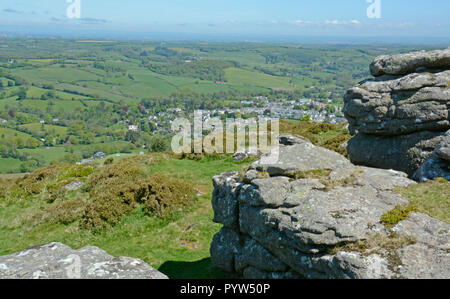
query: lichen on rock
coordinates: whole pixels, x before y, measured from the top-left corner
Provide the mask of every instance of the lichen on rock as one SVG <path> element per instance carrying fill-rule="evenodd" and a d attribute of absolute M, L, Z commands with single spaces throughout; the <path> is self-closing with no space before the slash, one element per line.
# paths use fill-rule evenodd
<path fill-rule="evenodd" d="M 278 161 L 265 165 L 262 157 L 251 165 L 247 172 L 245 181 L 240 181 L 238 172 L 230 172 L 214 177 L 213 207 L 215 214 L 215 221 L 224 224 L 224 228 L 215 236 L 211 246 L 212 263 L 224 270 L 246 278 L 355 278 L 448 277 L 449 259 L 443 258 L 447 253 L 438 234 L 448 241 L 450 225 L 419 213 L 413 213 L 392 227 L 384 226 L 382 217 L 399 206 L 407 207 L 410 201 L 393 191 L 397 187 L 405 187 L 415 183 L 403 172 L 355 166 L 339 154 L 315 146 L 304 140 L 280 144 Z M 409 229 L 412 217 L 416 217 L 424 227 L 415 231 Z M 259 171 L 266 171 L 271 175 L 267 178 L 258 178 L 254 175 Z M 412 266 L 411 259 L 425 257 L 419 266 Z M 429 230 L 425 228 L 431 222 L 440 227 L 439 231 Z M 438 238 L 440 243 L 426 241 Z"/>

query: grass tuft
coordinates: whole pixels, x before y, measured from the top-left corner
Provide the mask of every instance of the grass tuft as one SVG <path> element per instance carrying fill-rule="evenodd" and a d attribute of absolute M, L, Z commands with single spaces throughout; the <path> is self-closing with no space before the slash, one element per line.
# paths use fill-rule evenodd
<path fill-rule="evenodd" d="M 400 222 L 406 219 L 410 213 L 417 212 L 420 210 L 414 205 L 411 204 L 407 206 L 402 206 L 398 205 L 397 207 L 390 211 L 389 211 L 382 216 L 382 223 L 387 227 L 391 228 L 398 224 Z"/>
<path fill-rule="evenodd" d="M 442 178 L 437 178 L 435 180 L 403 187 L 396 188 L 394 191 L 402 195 L 408 199 L 412 206 L 416 207 L 417 210 L 430 216 L 446 222 L 450 224 L 450 182 Z"/>

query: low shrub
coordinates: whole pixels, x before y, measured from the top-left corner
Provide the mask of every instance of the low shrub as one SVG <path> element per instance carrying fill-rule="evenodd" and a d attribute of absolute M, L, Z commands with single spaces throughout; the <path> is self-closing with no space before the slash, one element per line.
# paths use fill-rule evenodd
<path fill-rule="evenodd" d="M 6 196 L 7 184 L 5 180 L 1 178 L 0 179 L 0 200 L 4 198 Z"/>
<path fill-rule="evenodd" d="M 35 215 L 34 220 L 35 224 L 38 223 L 47 222 L 67 225 L 77 221 L 82 217 L 86 208 L 87 203 L 81 197 L 76 197 L 76 198 L 52 204 L 46 208 L 41 212 Z"/>
<path fill-rule="evenodd" d="M 107 158 L 104 163 L 104 165 L 109 165 L 113 163 L 114 161 L 115 160 L 111 157 L 109 158 Z"/>
<path fill-rule="evenodd" d="M 81 178 L 86 177 L 93 173 L 96 167 L 92 165 L 75 165 L 62 163 L 51 165 L 45 168 L 39 169 L 30 174 L 25 175 L 24 177 L 17 180 L 15 186 L 12 186 L 13 196 L 20 197 L 26 197 L 43 193 L 43 197 L 50 202 L 52 202 L 65 192 L 64 186 L 73 181 L 73 178 Z"/>
<path fill-rule="evenodd" d="M 339 135 L 335 137 L 325 141 L 321 146 L 328 149 L 339 153 L 344 156 L 348 158 L 349 156 L 346 147 L 342 146 L 345 142 L 349 141 L 352 137 L 349 133 L 344 133 L 341 135 Z"/>
<path fill-rule="evenodd" d="M 145 213 L 151 215 L 157 215 L 162 217 L 164 216 L 173 209 L 185 206 L 191 203 L 195 196 L 196 192 L 191 184 L 184 180 L 167 177 L 162 175 L 156 174 L 142 181 L 138 184 L 138 188 L 135 193 L 136 195 L 135 199 L 138 203 L 142 203 L 143 208 Z"/>
<path fill-rule="evenodd" d="M 340 146 L 348 141 L 351 137 L 347 129 L 344 128 L 344 124 L 337 125 L 324 123 L 302 122 L 296 124 L 284 121 L 280 121 L 280 132 L 283 134 L 288 134 L 305 138 L 315 145 L 317 146 L 321 146 L 339 153 L 345 156 L 348 156 L 346 149 L 347 148 Z"/>
<path fill-rule="evenodd" d="M 81 225 L 84 228 L 96 231 L 109 228 L 120 223 L 124 216 L 132 213 L 140 204 L 147 215 L 154 215 L 162 217 L 172 210 L 189 204 L 195 196 L 194 188 L 186 181 L 160 175 L 144 176 L 144 172 L 141 167 L 132 160 L 124 160 L 114 164 L 106 166 L 98 173 L 91 176 L 87 189 L 89 191 L 90 201 L 86 208 Z"/>

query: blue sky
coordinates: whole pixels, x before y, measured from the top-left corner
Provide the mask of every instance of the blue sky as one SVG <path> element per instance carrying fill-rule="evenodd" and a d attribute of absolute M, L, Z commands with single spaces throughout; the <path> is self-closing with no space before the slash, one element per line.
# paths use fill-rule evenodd
<path fill-rule="evenodd" d="M 81 0 L 81 19 L 68 19 L 66 13 L 68 5 L 65 0 L 0 0 L 0 33 L 5 29 L 19 28 L 32 30 L 38 28 L 44 31 L 83 30 L 113 30 L 137 32 L 156 32 L 257 35 L 265 34 L 276 35 L 303 35 L 320 36 L 324 35 L 367 36 L 450 37 L 450 0 L 381 0 L 381 18 L 368 18 L 366 12 L 370 4 L 365 0 L 180 0 Z"/>

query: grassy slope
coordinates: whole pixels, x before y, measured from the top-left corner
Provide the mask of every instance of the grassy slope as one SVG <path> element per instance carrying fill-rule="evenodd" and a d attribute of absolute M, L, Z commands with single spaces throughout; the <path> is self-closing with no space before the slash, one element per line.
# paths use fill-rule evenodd
<path fill-rule="evenodd" d="M 395 191 L 401 194 L 407 198 L 412 206 L 414 206 L 417 211 L 422 212 L 441 220 L 450 223 L 450 183 L 442 179 L 437 179 L 437 180 L 410 186 L 407 188 L 397 188 Z"/>
<path fill-rule="evenodd" d="M 225 70 L 227 81 L 231 84 L 242 85 L 246 85 L 270 88 L 275 89 L 291 89 L 288 77 L 278 77 L 261 73 L 235 68 L 229 68 Z"/>
<path fill-rule="evenodd" d="M 210 201 L 212 189 L 211 177 L 216 174 L 231 169 L 240 170 L 241 163 L 232 162 L 230 158 L 218 160 L 204 160 L 200 161 L 186 160 L 178 160 L 170 158 L 148 168 L 148 173 L 161 173 L 185 179 L 194 184 L 200 193 L 195 203 L 181 213 L 164 220 L 154 217 L 148 217 L 138 210 L 133 214 L 124 218 L 121 224 L 108 231 L 96 234 L 80 229 L 76 222 L 70 225 L 50 223 L 45 223 L 34 226 L 30 225 L 30 221 L 36 213 L 47 205 L 41 201 L 24 201 L 10 205 L 0 204 L 0 255 L 6 254 L 22 250 L 33 245 L 56 241 L 64 243 L 74 248 L 80 248 L 87 245 L 98 246 L 115 256 L 130 256 L 140 258 L 174 278 L 201 278 L 222 277 L 222 273 L 211 266 L 209 259 L 209 246 L 213 235 L 220 230 L 220 225 L 212 223 L 213 213 Z"/>
<path fill-rule="evenodd" d="M 18 159 L 10 158 L 0 158 L 0 173 L 4 173 L 19 172 L 20 170 L 20 166 L 22 162 Z"/>
<path fill-rule="evenodd" d="M 5 139 L 7 141 L 10 139 L 20 138 L 25 139 L 29 138 L 33 139 L 33 137 L 31 135 L 21 132 L 11 129 L 7 128 L 0 128 L 0 137 L 1 139 Z"/>
<path fill-rule="evenodd" d="M 55 135 L 65 136 L 67 132 L 67 128 L 62 126 L 44 124 L 44 131 L 42 131 L 42 124 L 38 123 L 28 123 L 30 124 L 21 125 L 20 127 L 28 130 L 35 136 L 40 136 L 43 134 L 41 133 L 50 132 L 57 134 Z"/>
<path fill-rule="evenodd" d="M 199 161 L 185 159 L 181 160 L 164 156 L 156 163 L 145 167 L 148 175 L 158 173 L 184 179 L 192 183 L 199 192 L 196 201 L 181 212 L 164 219 L 146 216 L 139 208 L 133 214 L 126 216 L 120 224 L 112 229 L 95 234 L 80 228 L 77 222 L 69 225 L 46 223 L 31 225 L 33 216 L 48 205 L 42 200 L 21 201 L 8 205 L 3 202 L 0 206 L 0 255 L 16 252 L 34 245 L 55 241 L 64 243 L 74 248 L 80 248 L 87 245 L 98 246 L 114 256 L 129 256 L 142 259 L 172 278 L 222 278 L 225 274 L 212 266 L 209 256 L 209 248 L 213 235 L 222 227 L 212 222 L 213 214 L 211 203 L 211 195 L 212 189 L 211 176 L 229 170 L 239 170 L 244 164 L 235 162 L 228 158 L 213 159 L 205 157 Z M 449 221 L 450 182 L 431 182 L 398 189 L 397 191 L 408 197 L 411 202 L 419 204 L 421 208 L 434 217 Z"/>

